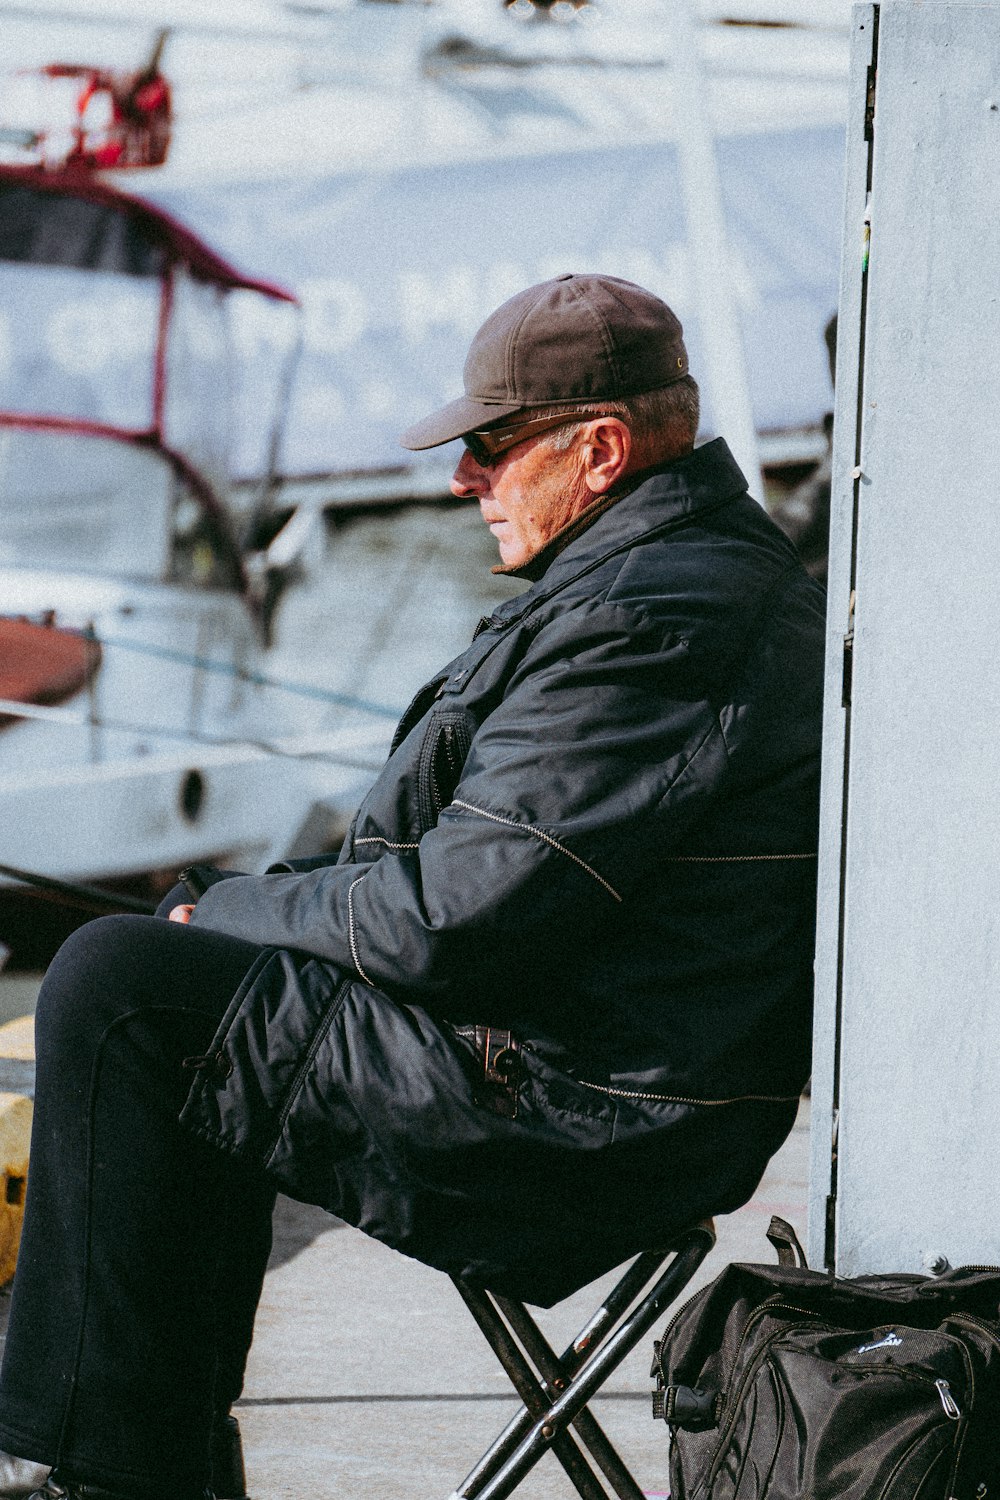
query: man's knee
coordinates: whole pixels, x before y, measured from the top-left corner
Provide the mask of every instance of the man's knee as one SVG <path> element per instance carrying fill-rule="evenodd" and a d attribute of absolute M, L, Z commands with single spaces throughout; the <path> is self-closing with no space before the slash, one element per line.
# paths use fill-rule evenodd
<path fill-rule="evenodd" d="M 39 1051 L 59 1036 L 103 1031 L 127 1006 L 138 975 L 152 959 L 149 942 L 150 929 L 160 926 L 150 918 L 130 915 L 114 915 L 95 919 L 75 931 L 61 946 L 49 967 L 40 991 L 36 1011 L 36 1040 Z"/>
<path fill-rule="evenodd" d="M 92 1043 L 112 1024 L 124 1016 L 147 1008 L 207 1015 L 216 1025 L 260 950 L 254 944 L 149 916 L 117 915 L 96 919 L 77 930 L 56 954 L 43 983 L 36 1012 L 36 1047 L 39 1057 L 46 1048 Z"/>

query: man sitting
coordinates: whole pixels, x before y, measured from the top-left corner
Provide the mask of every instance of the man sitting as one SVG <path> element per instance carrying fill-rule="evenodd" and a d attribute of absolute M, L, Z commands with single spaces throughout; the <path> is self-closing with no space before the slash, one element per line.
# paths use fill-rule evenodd
<path fill-rule="evenodd" d="M 824 597 L 755 500 L 721 438 L 694 450 L 699 404 L 676 317 L 648 291 L 609 276 L 563 276 L 525 290 L 498 309 L 475 336 L 465 368 L 466 394 L 404 435 L 411 449 L 463 439 L 453 493 L 478 500 L 507 570 L 531 585 L 481 623 L 472 645 L 417 694 L 339 856 L 218 882 L 172 918 L 107 917 L 80 930 L 55 957 L 39 998 L 37 1103 L 25 1227 L 0 1390 L 0 1444 L 24 1460 L 56 1468 L 38 1495 L 97 1500 L 231 1500 L 237 1480 L 219 1457 L 241 1381 L 266 1258 L 275 1189 L 321 1205 L 406 1254 L 506 1293 L 547 1305 L 696 1218 L 742 1205 L 792 1124 L 809 1059 Z M 8 1496 L 23 1492 L 32 1466 L 12 1462 Z"/>

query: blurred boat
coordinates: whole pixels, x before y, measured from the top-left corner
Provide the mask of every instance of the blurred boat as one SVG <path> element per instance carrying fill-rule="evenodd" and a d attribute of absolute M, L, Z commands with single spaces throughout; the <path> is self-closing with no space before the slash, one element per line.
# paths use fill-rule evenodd
<path fill-rule="evenodd" d="M 453 394 L 471 332 L 498 301 L 533 280 L 566 270 L 604 270 L 644 282 L 681 313 L 694 362 L 703 370 L 710 305 L 697 288 L 701 240 L 684 188 L 685 114 L 669 7 L 632 0 L 549 17 L 494 0 L 441 0 L 436 4 L 260 4 L 239 16 L 217 3 L 199 20 L 163 0 L 148 23 L 172 28 L 163 64 L 174 88 L 173 140 L 166 164 L 121 175 L 0 172 L 0 614 L 32 626 L 61 668 L 0 701 L 0 862 L 66 878 L 119 882 L 202 858 L 257 868 L 281 852 L 332 845 L 386 747 L 393 715 L 426 673 L 463 645 L 476 582 L 442 610 L 442 578 L 427 561 L 449 545 L 454 575 L 469 578 L 477 519 L 452 510 L 440 526 L 455 452 L 402 453 L 397 433 Z M 823 454 L 830 386 L 821 332 L 835 304 L 839 261 L 848 0 L 699 0 L 703 113 L 713 135 L 727 223 L 727 279 L 739 317 L 757 446 L 770 485 L 799 477 Z M 35 6 L 9 21 L 7 66 L 38 67 L 58 53 L 139 77 L 151 37 L 117 6 L 62 33 L 41 26 Z M 333 537 L 320 588 L 288 593 L 279 647 L 270 647 L 275 609 L 291 576 L 322 543 L 324 511 Z M 703 436 L 726 426 L 717 380 L 703 379 Z M 290 283 L 302 307 L 275 285 L 241 275 L 234 262 Z"/>
<path fill-rule="evenodd" d="M 174 93 L 169 156 L 161 165 L 121 173 L 122 185 L 180 217 L 219 251 L 293 286 L 302 301 L 302 352 L 280 465 L 288 503 L 354 507 L 447 494 L 454 453 L 400 454 L 396 435 L 427 409 L 453 396 L 470 335 L 496 303 L 530 282 L 568 270 L 599 270 L 635 279 L 666 298 L 679 313 L 702 388 L 703 436 L 756 429 L 756 457 L 769 475 L 793 483 L 825 453 L 824 421 L 832 400 L 821 332 L 837 305 L 850 0 L 522 0 L 307 0 L 263 0 L 238 8 L 207 0 L 194 11 L 179 0 L 46 0 L 14 7 L 5 27 L 6 67 L 43 72 L 55 54 L 131 79 L 150 67 L 150 46 Z M 691 169 L 693 123 L 714 145 L 724 237 L 706 254 L 705 175 Z M 261 339 L 252 314 L 240 334 L 242 358 L 250 366 Z M 678 47 L 680 13 L 689 14 L 690 46 Z M 3 148 L 5 73 L 0 66 L 0 154 Z M 711 357 L 723 340 L 730 356 Z"/>
<path fill-rule="evenodd" d="M 70 881 L 121 881 L 201 860 L 256 867 L 292 849 L 312 852 L 333 842 L 382 756 L 392 727 L 390 711 L 274 677 L 269 667 L 275 610 L 314 542 L 318 516 L 275 504 L 274 465 L 298 343 L 298 302 L 279 286 L 243 275 L 167 214 L 84 174 L 0 167 L 0 292 L 7 334 L 0 353 L 0 864 Z M 232 323 L 236 304 L 257 332 L 252 389 L 244 388 Z M 234 456 L 231 438 L 237 409 L 254 416 L 241 450 Z M 317 699 L 324 699 L 336 725 L 316 736 Z"/>

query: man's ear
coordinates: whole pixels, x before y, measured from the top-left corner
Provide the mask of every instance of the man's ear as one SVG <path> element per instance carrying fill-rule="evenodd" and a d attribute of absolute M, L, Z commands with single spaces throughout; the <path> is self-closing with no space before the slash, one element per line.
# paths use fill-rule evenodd
<path fill-rule="evenodd" d="M 585 482 L 594 495 L 604 494 L 627 472 L 633 448 L 632 435 L 626 423 L 618 417 L 608 416 L 594 419 L 588 425 L 581 448 L 584 464 Z"/>

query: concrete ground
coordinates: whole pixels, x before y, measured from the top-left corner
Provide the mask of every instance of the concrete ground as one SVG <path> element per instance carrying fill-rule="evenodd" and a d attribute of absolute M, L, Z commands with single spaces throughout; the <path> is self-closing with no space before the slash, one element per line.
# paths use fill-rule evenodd
<path fill-rule="evenodd" d="M 276 1213 L 274 1250 L 260 1308 L 245 1392 L 239 1407 L 252 1500 L 416 1500 L 445 1500 L 517 1407 L 505 1377 L 448 1279 L 379 1245 L 320 1211 L 281 1198 Z M 803 1237 L 808 1167 L 808 1103 L 804 1101 L 795 1130 L 775 1159 L 750 1205 L 718 1221 L 719 1241 L 693 1286 L 711 1279 L 730 1260 L 773 1260 L 765 1233 L 772 1212 L 790 1218 Z M 621 1367 L 592 1408 L 649 1497 L 667 1492 L 667 1430 L 649 1415 L 651 1334 Z M 594 1310 L 609 1277 L 538 1319 L 557 1349 L 567 1344 Z M 568 1500 L 576 1494 L 550 1454 L 516 1492 L 526 1500 Z M 30 1009 L 34 993 L 28 980 L 0 982 L 0 1015 Z M 6 1298 L 0 1297 L 0 1314 L 5 1322 Z"/>

